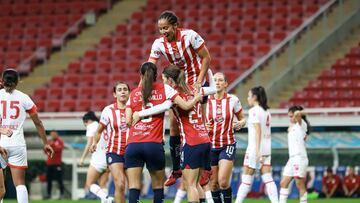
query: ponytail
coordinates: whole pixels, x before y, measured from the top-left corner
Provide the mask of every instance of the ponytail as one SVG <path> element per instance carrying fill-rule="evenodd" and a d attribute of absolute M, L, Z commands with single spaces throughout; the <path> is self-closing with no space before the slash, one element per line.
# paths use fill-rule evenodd
<path fill-rule="evenodd" d="M 309 121 L 308 120 L 306 115 L 305 114 L 301 114 L 301 117 L 307 125 L 307 129 L 306 133 L 308 136 L 311 132 L 311 126 Z M 305 109 L 302 106 L 298 105 L 293 105 L 295 106 L 291 106 L 288 110 L 288 112 L 296 113 L 294 112 L 298 111 L 302 111 Z"/>
<path fill-rule="evenodd" d="M 258 87 L 253 87 L 251 90 L 252 93 L 255 97 L 256 95 L 257 100 L 259 104 L 265 111 L 269 109 L 269 107 L 267 103 L 267 96 L 265 90 L 262 86 L 256 86 Z"/>
<path fill-rule="evenodd" d="M 191 91 L 189 87 L 186 83 L 185 80 L 185 76 L 184 71 L 183 71 L 175 65 L 170 65 L 164 69 L 163 74 L 164 74 L 166 78 L 170 78 L 174 81 L 181 91 L 187 94 L 191 94 Z"/>
<path fill-rule="evenodd" d="M 141 84 L 142 86 L 142 96 L 143 106 L 145 106 L 149 101 L 149 99 L 151 95 L 153 87 L 153 83 L 156 79 L 157 75 L 157 68 L 155 64 L 150 62 L 144 62 L 146 63 L 142 64 L 140 69 L 142 76 Z"/>

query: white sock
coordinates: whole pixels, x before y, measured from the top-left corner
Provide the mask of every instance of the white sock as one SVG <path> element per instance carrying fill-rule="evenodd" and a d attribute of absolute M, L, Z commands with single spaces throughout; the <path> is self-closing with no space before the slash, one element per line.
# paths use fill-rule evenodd
<path fill-rule="evenodd" d="M 3 199 L 2 200 L 1 198 L 0 203 L 3 203 Z"/>
<path fill-rule="evenodd" d="M 281 188 L 280 190 L 279 199 L 279 203 L 286 203 L 288 196 L 288 192 L 289 194 L 288 188 Z"/>
<path fill-rule="evenodd" d="M 18 185 L 17 187 L 16 185 L 17 201 L 19 203 L 28 203 L 28 193 L 27 189 L 25 185 Z"/>
<path fill-rule="evenodd" d="M 307 192 L 305 192 L 300 198 L 300 203 L 307 203 Z"/>
<path fill-rule="evenodd" d="M 178 188 L 174 201 L 174 203 L 181 203 L 182 199 L 186 196 L 187 192 L 183 190 L 179 189 Z"/>
<path fill-rule="evenodd" d="M 211 191 L 210 190 L 205 192 L 205 196 L 207 203 L 214 203 L 214 200 L 213 200 Z"/>
<path fill-rule="evenodd" d="M 251 175 L 242 175 L 242 181 L 239 188 L 238 189 L 237 196 L 235 202 L 236 203 L 242 203 L 244 199 L 245 199 L 248 193 L 251 189 L 251 188 L 253 181 L 253 176 Z"/>
<path fill-rule="evenodd" d="M 269 198 L 271 202 L 272 203 L 277 203 L 279 202 L 278 195 L 277 187 L 274 181 L 273 180 L 271 173 L 267 173 L 262 175 L 262 179 L 265 184 L 267 193 Z"/>
<path fill-rule="evenodd" d="M 99 185 L 95 184 L 92 184 L 90 187 L 90 191 L 102 200 L 105 200 L 107 196 L 107 193 L 106 193 L 101 189 Z"/>

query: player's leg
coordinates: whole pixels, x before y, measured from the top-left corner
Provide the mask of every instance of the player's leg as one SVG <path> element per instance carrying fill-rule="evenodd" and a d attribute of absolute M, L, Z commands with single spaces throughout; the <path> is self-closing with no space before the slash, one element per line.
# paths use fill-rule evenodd
<path fill-rule="evenodd" d="M 138 203 L 139 201 L 141 185 L 142 172 L 143 168 L 141 167 L 135 167 L 133 168 L 129 168 L 126 170 L 126 174 L 128 179 L 129 191 L 129 203 Z"/>
<path fill-rule="evenodd" d="M 53 177 L 55 173 L 53 172 L 54 170 L 53 171 L 54 167 L 52 166 L 47 166 L 46 170 L 46 174 L 47 188 L 47 194 L 46 199 L 50 199 L 51 198 L 52 188 L 52 183 Z"/>
<path fill-rule="evenodd" d="M 297 187 L 299 191 L 300 201 L 300 203 L 306 203 L 307 201 L 307 193 L 305 179 L 306 178 L 298 177 L 296 179 L 295 177 L 295 182 Z"/>
<path fill-rule="evenodd" d="M 153 170 L 149 171 L 151 178 L 152 184 L 152 188 L 154 193 L 154 197 L 153 202 L 156 203 L 163 203 L 164 199 L 164 190 L 163 188 L 164 184 L 165 170 L 163 169 L 161 170 Z"/>
<path fill-rule="evenodd" d="M 181 203 L 182 199 L 186 196 L 187 192 L 186 193 L 186 189 L 187 191 L 185 183 L 181 177 L 180 181 L 181 180 L 179 188 L 178 188 L 175 196 L 174 203 Z"/>
<path fill-rule="evenodd" d="M 165 181 L 165 185 L 168 186 L 175 184 L 177 178 L 181 177 L 180 162 L 180 156 L 181 140 L 177 123 L 173 110 L 169 110 L 170 133 L 169 144 L 170 148 L 170 152 L 172 163 L 172 172 L 168 179 Z"/>
<path fill-rule="evenodd" d="M 25 146 L 23 147 L 15 147 L 9 148 L 7 149 L 9 153 L 8 164 L 10 167 L 13 182 L 16 188 L 17 198 L 17 202 L 20 203 L 28 203 L 28 193 L 27 189 L 25 185 L 25 171 L 28 166 L 27 165 L 27 155 L 26 148 Z"/>
<path fill-rule="evenodd" d="M 110 171 L 113 177 L 114 182 L 115 186 L 115 202 L 118 203 L 125 203 L 125 191 L 126 177 L 124 163 L 124 157 L 122 156 L 111 153 L 107 153 L 107 159 Z"/>
<path fill-rule="evenodd" d="M 200 169 L 199 168 L 195 169 L 185 168 L 183 171 L 183 179 L 186 183 L 188 196 L 188 202 L 199 202 L 199 194 L 197 189 L 198 183 L 199 173 Z"/>
<path fill-rule="evenodd" d="M 266 188 L 267 194 L 269 198 L 272 203 L 278 203 L 279 199 L 278 196 L 278 192 L 277 187 L 272 177 L 271 166 L 271 157 L 269 156 L 262 158 L 264 159 L 264 163 L 262 167 L 261 168 L 262 179 L 264 183 Z"/>
<path fill-rule="evenodd" d="M 233 145 L 229 145 L 224 148 L 221 152 L 219 156 L 219 164 L 218 181 L 222 196 L 223 196 L 224 203 L 231 203 L 232 201 L 232 190 L 230 186 L 230 180 L 234 163 L 236 151 L 236 147 L 235 144 Z"/>
<path fill-rule="evenodd" d="M 307 201 L 307 192 L 305 179 L 306 177 L 308 163 L 308 159 L 306 158 L 304 158 L 296 157 L 295 161 L 294 170 L 295 180 L 297 187 L 299 191 L 300 199 L 300 203 L 306 203 Z"/>
<path fill-rule="evenodd" d="M 103 172 L 98 180 L 99 185 L 104 191 L 104 189 L 106 190 L 108 185 L 109 177 L 109 171 L 106 169 L 104 169 L 104 172 Z"/>
<path fill-rule="evenodd" d="M 237 196 L 235 202 L 236 203 L 242 203 L 251 189 L 254 177 L 255 167 L 254 168 L 250 168 L 253 166 L 244 166 L 243 168 L 243 172 L 240 185 L 237 192 Z M 245 164 L 245 159 L 244 162 Z"/>
<path fill-rule="evenodd" d="M 63 170 L 61 164 L 60 166 L 56 166 L 56 173 L 57 171 L 56 180 L 57 180 L 60 192 L 60 196 L 59 199 L 63 199 L 64 197 L 64 190 L 65 190 L 63 182 Z"/>
<path fill-rule="evenodd" d="M 221 203 L 221 193 L 220 188 L 218 182 L 218 169 L 219 156 L 220 152 L 221 151 L 212 149 L 210 153 L 211 158 L 211 162 L 212 174 L 210 182 L 210 186 L 212 194 L 213 201 L 216 203 Z"/>
<path fill-rule="evenodd" d="M 203 191 L 204 191 L 205 197 L 207 203 L 214 203 L 214 201 L 212 195 L 211 187 L 210 182 L 208 184 L 202 187 Z"/>
<path fill-rule="evenodd" d="M 294 176 L 293 169 L 291 164 L 291 160 L 290 158 L 284 168 L 283 173 L 283 177 L 280 183 L 280 187 L 281 187 L 279 194 L 279 203 L 286 203 L 288 197 L 289 191 L 288 192 L 288 187 L 291 181 L 293 176 Z"/>
<path fill-rule="evenodd" d="M 106 199 L 107 195 L 96 182 L 98 181 L 102 173 L 102 171 L 98 171 L 94 166 L 90 165 L 88 169 L 85 186 L 85 190 L 89 190 L 103 201 Z"/>
<path fill-rule="evenodd" d="M 4 198 L 6 190 L 5 188 L 4 181 L 4 177 L 3 170 L 4 169 L 0 168 L 0 198 L 1 202 L 3 198 Z"/>

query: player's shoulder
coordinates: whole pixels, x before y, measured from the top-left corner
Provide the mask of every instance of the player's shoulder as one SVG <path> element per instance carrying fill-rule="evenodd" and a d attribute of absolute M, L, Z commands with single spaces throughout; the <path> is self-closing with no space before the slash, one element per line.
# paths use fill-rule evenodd
<path fill-rule="evenodd" d="M 94 121 L 88 125 L 87 126 L 87 130 L 94 130 L 98 128 L 98 124 L 100 124 L 96 121 Z"/>
<path fill-rule="evenodd" d="M 239 99 L 236 95 L 232 94 L 227 94 L 227 98 L 231 99 L 232 100 L 239 101 Z"/>
<path fill-rule="evenodd" d="M 179 28 L 180 31 L 182 35 L 187 34 L 193 35 L 198 33 L 197 32 L 191 29 L 185 28 Z"/>
<path fill-rule="evenodd" d="M 159 44 L 164 42 L 164 37 L 163 36 L 159 36 L 154 40 L 153 44 Z"/>
<path fill-rule="evenodd" d="M 108 105 L 103 108 L 103 112 L 110 110 L 112 107 L 113 109 L 115 105 L 114 104 L 110 104 Z"/>

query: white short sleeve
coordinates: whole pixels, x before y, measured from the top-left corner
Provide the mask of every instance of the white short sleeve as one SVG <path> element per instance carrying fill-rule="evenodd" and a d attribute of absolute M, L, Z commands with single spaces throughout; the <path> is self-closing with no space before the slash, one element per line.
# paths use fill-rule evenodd
<path fill-rule="evenodd" d="M 168 85 L 166 84 L 164 84 L 165 93 L 166 97 L 166 99 L 172 100 L 173 101 L 176 97 L 177 95 L 178 97 L 178 92 L 174 89 Z"/>
<path fill-rule="evenodd" d="M 160 49 L 158 40 L 155 40 L 152 46 L 150 55 L 149 59 L 153 59 L 156 60 L 160 58 L 161 54 L 161 49 Z"/>
<path fill-rule="evenodd" d="M 252 109 L 249 111 L 249 115 L 248 122 L 252 124 L 256 123 L 260 123 L 260 121 L 259 116 L 260 118 L 259 111 L 258 113 L 257 109 Z"/>
<path fill-rule="evenodd" d="M 100 117 L 100 121 L 99 122 L 104 125 L 106 126 L 110 123 L 109 114 L 109 108 L 105 108 L 102 112 Z"/>
<path fill-rule="evenodd" d="M 91 137 L 95 136 L 98 126 L 98 123 L 97 122 L 93 122 L 87 126 L 86 135 L 86 137 Z"/>
<path fill-rule="evenodd" d="M 237 113 L 241 111 L 242 110 L 242 106 L 241 103 L 237 97 L 233 96 L 232 98 L 234 101 L 234 113 Z"/>
<path fill-rule="evenodd" d="M 27 95 L 24 95 L 23 100 L 23 106 L 25 110 L 29 110 L 32 109 L 35 105 L 31 98 Z"/>
<path fill-rule="evenodd" d="M 203 38 L 196 32 L 192 30 L 188 33 L 190 33 L 190 42 L 192 46 L 195 50 L 197 50 L 203 46 L 204 46 L 205 42 Z"/>

